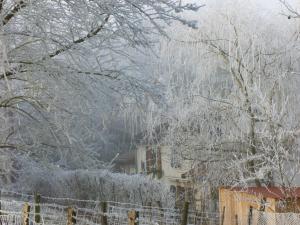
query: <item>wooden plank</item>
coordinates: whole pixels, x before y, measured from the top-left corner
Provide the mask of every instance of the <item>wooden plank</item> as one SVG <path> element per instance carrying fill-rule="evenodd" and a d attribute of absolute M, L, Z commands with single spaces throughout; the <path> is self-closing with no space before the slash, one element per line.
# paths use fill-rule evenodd
<path fill-rule="evenodd" d="M 76 218 L 75 220 L 76 214 L 75 210 L 71 207 L 68 207 L 67 210 L 67 225 L 72 225 L 76 224 Z"/>
<path fill-rule="evenodd" d="M 39 194 L 35 194 L 35 203 L 34 207 L 35 221 L 37 223 L 41 223 L 41 214 L 40 216 L 41 210 L 40 204 L 41 200 L 41 196 Z"/>
<path fill-rule="evenodd" d="M 187 225 L 188 221 L 188 216 L 189 206 L 189 202 L 185 202 L 184 205 L 182 213 L 182 216 L 181 225 Z"/>
<path fill-rule="evenodd" d="M 22 210 L 22 225 L 29 225 L 29 221 L 30 205 L 27 203 L 25 203 Z"/>
<path fill-rule="evenodd" d="M 108 206 L 107 202 L 101 202 L 101 225 L 108 225 L 108 219 L 106 214 L 108 210 Z"/>
<path fill-rule="evenodd" d="M 138 212 L 134 210 L 130 210 L 128 213 L 128 225 L 138 225 L 139 221 L 139 214 Z"/>

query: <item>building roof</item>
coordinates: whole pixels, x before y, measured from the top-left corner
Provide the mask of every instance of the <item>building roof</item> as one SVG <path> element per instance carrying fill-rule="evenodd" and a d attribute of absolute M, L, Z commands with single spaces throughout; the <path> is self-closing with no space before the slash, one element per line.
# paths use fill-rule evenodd
<path fill-rule="evenodd" d="M 227 188 L 233 191 L 240 192 L 242 192 L 258 196 L 268 198 L 280 199 L 295 198 L 300 198 L 300 187 L 287 188 L 275 187 L 249 187 L 245 188 L 239 187 L 235 187 L 231 188 Z"/>
<path fill-rule="evenodd" d="M 128 165 L 131 164 L 135 164 L 135 152 L 133 151 L 129 151 L 131 152 L 125 152 L 121 154 L 115 159 L 115 163 L 118 164 L 124 164 Z"/>

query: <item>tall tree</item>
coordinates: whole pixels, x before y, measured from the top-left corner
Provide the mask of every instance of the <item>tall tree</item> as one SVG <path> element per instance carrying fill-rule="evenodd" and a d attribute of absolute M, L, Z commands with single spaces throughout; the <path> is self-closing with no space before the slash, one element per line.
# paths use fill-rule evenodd
<path fill-rule="evenodd" d="M 71 158 L 76 159 L 72 166 L 80 166 L 91 167 L 97 166 L 102 157 L 97 154 L 98 149 L 103 147 L 105 140 L 98 134 L 107 131 L 107 117 L 112 109 L 120 108 L 120 98 L 129 99 L 136 93 L 132 89 L 139 86 L 138 80 L 131 76 L 133 68 L 130 53 L 134 49 L 142 51 L 151 46 L 153 41 L 150 37 L 156 34 L 164 34 L 163 27 L 172 21 L 176 20 L 193 27 L 196 23 L 182 19 L 179 13 L 185 10 L 197 10 L 199 6 L 192 4 L 180 5 L 178 0 L 149 0 L 142 1 L 130 0 L 80 0 L 76 1 L 62 0 L 0 0 L 0 112 L 2 121 L 0 145 L 3 150 L 16 149 L 20 152 L 29 152 L 32 157 L 39 160 L 49 160 L 65 166 L 69 163 Z"/>
<path fill-rule="evenodd" d="M 165 86 L 164 95 L 165 108 L 150 104 L 151 111 L 149 115 L 150 133 L 161 124 L 168 124 L 168 130 L 162 142 L 173 147 L 174 152 L 185 158 L 195 162 L 196 166 L 202 166 L 207 173 L 206 181 L 215 187 L 221 184 L 232 185 L 268 185 L 273 184 L 285 186 L 291 186 L 297 182 L 296 177 L 299 171 L 299 96 L 298 86 L 300 81 L 295 72 L 299 70 L 297 43 L 297 26 L 281 16 L 276 16 L 262 12 L 254 5 L 246 7 L 236 0 L 233 8 L 229 2 L 224 2 L 225 8 L 220 7 L 208 9 L 200 17 L 202 24 L 199 30 L 179 35 L 172 43 L 162 42 L 161 58 L 154 73 Z M 183 33 L 178 27 L 177 33 Z"/>

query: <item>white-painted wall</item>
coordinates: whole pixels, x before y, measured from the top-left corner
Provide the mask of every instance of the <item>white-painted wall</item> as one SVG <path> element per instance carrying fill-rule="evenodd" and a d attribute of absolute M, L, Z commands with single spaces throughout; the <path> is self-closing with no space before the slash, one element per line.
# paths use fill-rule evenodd
<path fill-rule="evenodd" d="M 179 168 L 175 168 L 171 166 L 171 150 L 169 146 L 160 146 L 161 154 L 162 176 L 159 180 L 165 183 L 171 188 L 171 186 L 178 187 L 178 186 L 186 188 L 191 188 L 194 190 L 198 188 L 198 186 L 192 183 L 191 179 L 187 177 L 188 178 L 182 178 L 182 175 L 188 172 L 192 167 L 192 162 L 183 160 Z M 146 174 L 146 170 L 143 170 L 142 165 L 142 161 L 146 167 L 146 145 L 142 145 L 137 148 L 136 155 L 136 161 L 137 173 Z M 196 203 L 195 201 L 196 208 L 200 208 L 200 201 L 201 199 L 200 192 L 197 192 L 194 197 L 195 197 Z M 156 175 L 155 178 L 152 173 L 147 175 L 155 179 L 158 179 Z"/>

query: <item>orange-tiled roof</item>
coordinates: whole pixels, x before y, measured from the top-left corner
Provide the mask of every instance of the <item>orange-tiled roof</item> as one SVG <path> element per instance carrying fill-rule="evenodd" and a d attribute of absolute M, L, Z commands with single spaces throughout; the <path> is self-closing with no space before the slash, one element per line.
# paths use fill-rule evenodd
<path fill-rule="evenodd" d="M 227 188 L 233 191 L 240 192 L 242 192 L 258 196 L 269 198 L 279 199 L 296 198 L 300 198 L 300 187 L 287 188 L 275 187 L 249 187 L 245 188 L 239 187 L 235 187 L 231 188 Z"/>

